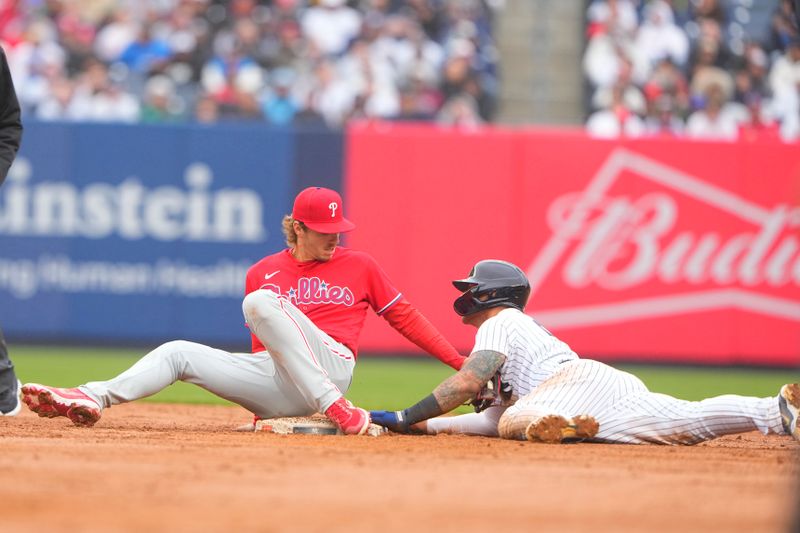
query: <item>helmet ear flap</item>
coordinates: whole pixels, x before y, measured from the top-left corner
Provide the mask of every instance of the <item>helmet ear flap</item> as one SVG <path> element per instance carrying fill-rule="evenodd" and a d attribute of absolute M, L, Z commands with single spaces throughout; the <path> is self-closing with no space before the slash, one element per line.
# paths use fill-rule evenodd
<path fill-rule="evenodd" d="M 455 312 L 460 316 L 466 316 L 475 312 L 479 309 L 476 304 L 476 300 L 473 296 L 473 290 L 469 289 L 464 292 L 454 301 L 453 306 Z"/>

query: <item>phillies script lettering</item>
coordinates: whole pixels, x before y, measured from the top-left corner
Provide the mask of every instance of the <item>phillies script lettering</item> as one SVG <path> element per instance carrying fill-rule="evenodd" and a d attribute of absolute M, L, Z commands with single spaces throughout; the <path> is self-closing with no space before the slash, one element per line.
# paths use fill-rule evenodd
<path fill-rule="evenodd" d="M 680 213 L 679 204 L 668 193 L 654 192 L 635 198 L 628 196 L 611 197 L 607 196 L 588 202 L 578 194 L 563 195 L 552 203 L 548 213 L 548 224 L 561 243 L 574 243 L 571 253 L 566 256 L 562 272 L 564 281 L 570 286 L 578 288 L 594 285 L 610 290 L 623 290 L 657 280 L 665 284 L 677 283 L 750 286 L 764 285 L 777 288 L 789 285 L 800 286 L 800 208 L 778 205 L 761 213 L 752 231 L 724 235 L 718 231 L 702 232 L 676 229 Z"/>
<path fill-rule="evenodd" d="M 291 287 L 288 291 L 284 292 L 277 286 L 273 284 L 265 284 L 260 288 L 271 290 L 285 297 L 294 305 L 309 304 L 330 304 L 350 306 L 354 305 L 355 299 L 353 293 L 348 287 L 343 287 L 329 284 L 317 277 L 306 278 L 304 277 L 298 280 L 297 287 Z"/>

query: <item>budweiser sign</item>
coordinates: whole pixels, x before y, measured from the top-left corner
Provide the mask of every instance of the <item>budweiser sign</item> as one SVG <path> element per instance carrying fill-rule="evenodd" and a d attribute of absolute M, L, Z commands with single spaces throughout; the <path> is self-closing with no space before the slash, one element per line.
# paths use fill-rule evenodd
<path fill-rule="evenodd" d="M 549 206 L 546 221 L 551 234 L 527 271 L 532 287 L 532 302 L 544 287 L 560 283 L 570 290 L 594 291 L 596 299 L 567 307 L 535 309 L 537 319 L 558 330 L 725 309 L 736 309 L 800 323 L 800 207 L 785 204 L 761 205 L 707 181 L 621 147 L 610 154 L 583 191 L 559 196 Z M 626 187 L 614 187 L 621 180 L 628 182 Z"/>

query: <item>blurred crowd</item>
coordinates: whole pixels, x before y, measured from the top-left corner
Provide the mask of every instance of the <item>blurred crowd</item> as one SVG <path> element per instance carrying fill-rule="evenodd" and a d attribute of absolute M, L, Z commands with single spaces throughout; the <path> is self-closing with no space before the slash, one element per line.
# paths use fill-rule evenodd
<path fill-rule="evenodd" d="M 800 138 L 800 42 L 790 0 L 593 0 L 588 11 L 588 42 L 582 67 L 590 86 L 590 113 L 586 126 L 590 134 L 601 137 L 661 135 L 720 140 L 743 138 L 770 137 L 792 140 Z"/>
<path fill-rule="evenodd" d="M 215 122 L 225 120 L 249 120 L 277 124 L 318 123 L 336 127 L 352 118 L 433 121 L 449 124 L 474 125 L 493 120 L 498 94 L 498 58 L 492 34 L 492 0 L 0 0 L 0 42 L 7 53 L 24 116 L 47 120 L 136 122 Z"/>

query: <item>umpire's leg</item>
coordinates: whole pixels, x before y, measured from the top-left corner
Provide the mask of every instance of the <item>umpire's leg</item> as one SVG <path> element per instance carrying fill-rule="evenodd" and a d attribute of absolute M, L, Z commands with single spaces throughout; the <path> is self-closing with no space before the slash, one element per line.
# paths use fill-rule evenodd
<path fill-rule="evenodd" d="M 17 405 L 18 400 L 17 381 L 14 371 L 13 365 L 9 357 L 6 343 L 1 329 L 0 331 L 0 413 L 6 413 L 13 410 Z"/>

